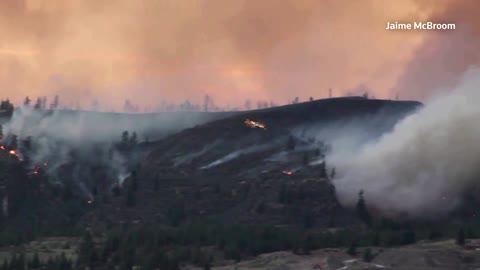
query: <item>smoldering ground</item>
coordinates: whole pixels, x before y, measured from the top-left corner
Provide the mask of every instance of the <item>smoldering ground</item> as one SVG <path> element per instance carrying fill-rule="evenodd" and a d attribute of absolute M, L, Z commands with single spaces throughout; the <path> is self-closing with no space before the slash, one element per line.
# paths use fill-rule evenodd
<path fill-rule="evenodd" d="M 222 113 L 195 113 L 181 112 L 150 114 L 117 114 L 55 110 L 49 111 L 36 110 L 28 106 L 23 106 L 16 109 L 11 119 L 3 125 L 5 137 L 3 143 L 8 146 L 12 145 L 15 136 L 17 141 L 13 147 L 25 158 L 24 162 L 31 175 L 38 175 L 38 167 L 48 175 L 50 180 L 63 184 L 67 181 L 71 181 L 79 187 L 78 191 L 91 198 L 90 190 L 97 185 L 107 187 L 117 183 L 122 183 L 146 152 L 137 148 L 133 148 L 133 144 L 138 145 L 147 140 L 153 140 L 161 138 L 169 134 L 191 126 L 221 117 Z M 122 145 L 122 134 L 125 130 L 129 133 Z"/>
<path fill-rule="evenodd" d="M 328 158 L 332 166 L 337 167 L 338 177 L 334 181 L 338 197 L 343 204 L 352 206 L 357 202 L 359 190 L 364 190 L 367 205 L 380 211 L 385 215 L 395 216 L 407 214 L 414 217 L 425 216 L 430 217 L 448 213 L 462 202 L 462 193 L 478 184 L 480 155 L 480 145 L 478 141 L 480 134 L 480 109 L 478 105 L 480 80 L 480 70 L 476 68 L 468 71 L 457 86 L 447 94 L 433 98 L 421 109 L 398 123 L 391 132 L 387 133 L 376 140 L 352 147 L 351 143 L 357 140 L 355 133 L 350 133 L 351 139 L 334 142 L 334 148 Z"/>

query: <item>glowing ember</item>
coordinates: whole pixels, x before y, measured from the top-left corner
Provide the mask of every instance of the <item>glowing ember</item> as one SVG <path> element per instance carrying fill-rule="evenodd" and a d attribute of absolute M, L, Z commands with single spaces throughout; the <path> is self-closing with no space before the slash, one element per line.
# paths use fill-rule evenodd
<path fill-rule="evenodd" d="M 17 154 L 15 150 L 11 150 L 8 152 L 12 155 L 16 155 Z"/>
<path fill-rule="evenodd" d="M 266 125 L 264 123 L 250 120 L 251 119 L 246 119 L 244 123 L 245 123 L 246 126 L 253 128 L 259 128 L 267 130 L 266 129 Z"/>
<path fill-rule="evenodd" d="M 91 199 L 87 201 L 88 204 L 92 204 L 93 203 L 93 199 Z"/>
<path fill-rule="evenodd" d="M 5 150 L 5 146 L 1 145 L 0 144 L 0 149 L 3 150 Z"/>
<path fill-rule="evenodd" d="M 283 172 L 282 170 L 282 173 L 288 175 L 292 175 L 293 173 L 293 172 L 288 170 L 284 170 Z"/>
<path fill-rule="evenodd" d="M 47 166 L 48 166 L 48 163 L 46 162 L 42 165 Z"/>
<path fill-rule="evenodd" d="M 29 174 L 30 175 L 38 175 L 39 171 L 40 171 L 41 167 L 37 165 L 38 166 L 35 166 Z"/>

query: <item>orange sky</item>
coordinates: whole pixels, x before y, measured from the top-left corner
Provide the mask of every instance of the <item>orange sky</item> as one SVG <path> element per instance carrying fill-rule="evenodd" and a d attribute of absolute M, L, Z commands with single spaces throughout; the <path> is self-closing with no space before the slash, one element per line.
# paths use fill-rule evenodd
<path fill-rule="evenodd" d="M 243 0 L 138 0 L 1 0 L 0 8 L 0 98 L 9 97 L 18 103 L 27 95 L 34 98 L 40 95 L 52 96 L 58 93 L 65 103 L 78 101 L 87 106 L 96 98 L 105 106 L 120 108 L 126 98 L 143 105 L 156 105 L 163 101 L 182 101 L 186 99 L 197 102 L 207 93 L 213 96 L 217 104 L 242 105 L 247 98 L 272 100 L 282 104 L 298 95 L 304 100 L 311 96 L 318 98 L 326 96 L 329 86 L 337 94 L 344 93 L 361 85 L 368 87 L 379 98 L 393 98 L 398 91 L 403 98 L 422 98 L 438 88 L 453 83 L 468 66 L 479 62 L 479 41 L 472 38 L 479 30 L 477 19 L 480 9 L 474 0 L 413 0 L 395 1 L 373 0 L 366 1 L 344 0 L 263 0 L 259 1 Z M 393 32 L 384 30 L 387 21 L 401 21 L 406 22 L 430 19 L 436 22 L 457 22 L 457 30 L 448 32 L 436 31 L 409 31 Z"/>

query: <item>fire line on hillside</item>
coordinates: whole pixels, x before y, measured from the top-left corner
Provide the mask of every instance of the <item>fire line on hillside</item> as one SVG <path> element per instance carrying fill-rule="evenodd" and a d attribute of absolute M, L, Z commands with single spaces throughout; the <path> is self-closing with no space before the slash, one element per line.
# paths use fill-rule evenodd
<path fill-rule="evenodd" d="M 266 126 L 265 124 L 261 122 L 255 121 L 248 119 L 246 119 L 244 123 L 245 123 L 246 126 L 253 128 L 258 128 L 266 130 Z"/>

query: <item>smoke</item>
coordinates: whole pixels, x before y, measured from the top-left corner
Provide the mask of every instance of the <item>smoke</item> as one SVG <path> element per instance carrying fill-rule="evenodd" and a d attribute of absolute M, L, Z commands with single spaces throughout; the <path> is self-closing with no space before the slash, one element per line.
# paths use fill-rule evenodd
<path fill-rule="evenodd" d="M 398 123 L 391 132 L 385 134 L 377 140 L 368 142 L 360 146 L 354 147 L 342 141 L 334 143 L 332 152 L 328 157 L 329 163 L 337 168 L 338 176 L 334 181 L 339 199 L 343 204 L 352 206 L 357 202 L 359 190 L 364 190 L 367 204 L 387 215 L 395 216 L 406 213 L 412 216 L 432 216 L 447 213 L 461 203 L 462 193 L 476 185 L 480 170 L 478 166 L 480 162 L 480 145 L 478 141 L 480 130 L 478 123 L 480 119 L 480 109 L 478 105 L 480 80 L 480 69 L 472 69 L 466 73 L 454 90 L 432 99 L 421 109 Z M 355 135 L 350 139 L 355 141 Z"/>
<path fill-rule="evenodd" d="M 404 98 L 415 98 L 424 99 L 429 97 L 432 93 L 436 94 L 454 89 L 454 87 L 460 80 L 465 72 L 471 67 L 480 64 L 480 54 L 477 48 L 480 46 L 480 20 L 477 15 L 480 11 L 480 7 L 477 2 L 473 0 L 451 1 L 438 1 L 434 4 L 430 3 L 425 3 L 428 9 L 433 9 L 429 17 L 429 21 L 444 23 L 456 23 L 456 30 L 447 32 L 443 31 L 433 31 L 425 36 L 420 46 L 415 49 L 413 56 L 406 65 L 393 90 L 398 93 Z"/>
<path fill-rule="evenodd" d="M 200 169 L 209 169 L 220 165 L 233 160 L 243 155 L 259 152 L 268 150 L 269 149 L 273 148 L 278 145 L 279 141 L 274 141 L 269 143 L 250 146 L 243 149 L 237 150 L 230 153 L 226 155 L 221 158 L 214 161 L 204 166 L 200 167 Z"/>
<path fill-rule="evenodd" d="M 27 95 L 31 97 L 60 95 L 63 104 L 78 103 L 84 106 L 97 99 L 105 109 L 122 107 L 125 98 L 143 106 L 156 106 L 162 101 L 182 102 L 186 99 L 198 103 L 206 92 L 214 97 L 217 105 L 242 106 L 245 99 L 272 100 L 279 105 L 292 98 L 292 88 L 303 101 L 309 97 L 326 97 L 330 87 L 336 97 L 359 85 L 366 85 L 376 97 L 390 98 L 400 91 L 400 97 L 420 97 L 408 88 L 423 80 L 422 72 L 429 72 L 435 78 L 463 56 L 462 49 L 478 47 L 470 39 L 472 32 L 466 28 L 473 25 L 479 7 L 472 1 L 437 1 L 428 6 L 426 1 L 408 0 L 392 4 L 381 0 L 349 1 L 285 0 L 280 3 L 274 0 L 253 1 L 241 0 L 232 2 L 205 0 L 174 1 L 170 0 L 145 0 L 141 1 L 115 0 L 84 1 L 78 0 L 8 0 L 0 2 L 0 35 L 4 38 L 0 42 L 0 87 L 3 98 L 9 97 L 18 103 Z M 426 20 L 431 18 L 453 21 L 459 25 L 456 31 L 434 33 L 430 31 L 394 32 L 384 30 L 386 21 L 405 21 Z M 466 42 L 450 42 L 448 47 L 427 54 L 428 48 L 443 46 L 445 40 Z M 420 73 L 410 71 L 415 66 L 421 66 Z M 429 87 L 422 90 L 422 96 L 433 89 Z M 479 60 L 469 56 L 467 62 Z M 466 11 L 470 16 L 458 16 Z M 438 58 L 448 51 L 448 57 Z M 478 52 L 469 49 L 473 56 Z"/>
<path fill-rule="evenodd" d="M 115 184 L 121 184 L 146 153 L 147 149 L 142 148 L 140 144 L 145 138 L 154 139 L 161 138 L 171 133 L 214 119 L 221 118 L 222 114 L 174 112 L 170 113 L 148 114 L 129 114 L 95 113 L 57 110 L 47 111 L 34 110 L 29 106 L 23 106 L 16 109 L 11 119 L 2 126 L 5 136 L 4 144 L 11 147 L 14 135 L 18 138 L 15 148 L 18 152 L 18 156 L 23 158 L 31 171 L 28 175 L 38 175 L 40 169 L 46 173 L 51 181 L 69 185 L 74 184 L 79 192 L 88 198 L 92 198 L 92 188 L 102 187 L 107 188 Z M 123 130 L 130 133 L 128 150 L 121 142 Z M 134 131 L 137 135 L 137 147 L 130 147 L 131 142 Z"/>

